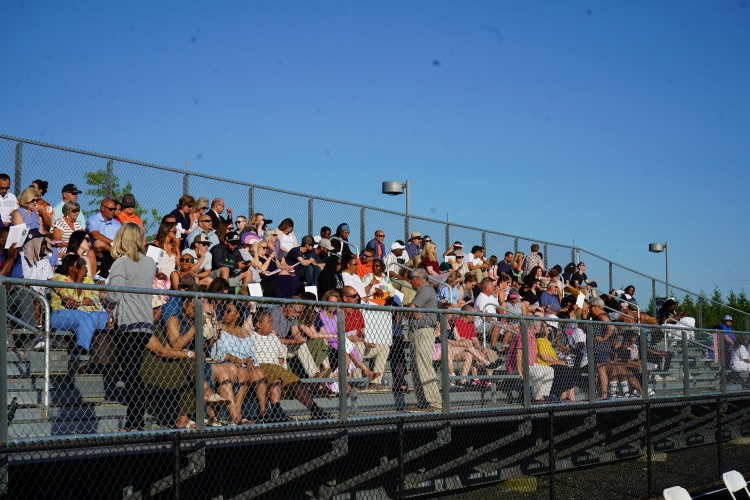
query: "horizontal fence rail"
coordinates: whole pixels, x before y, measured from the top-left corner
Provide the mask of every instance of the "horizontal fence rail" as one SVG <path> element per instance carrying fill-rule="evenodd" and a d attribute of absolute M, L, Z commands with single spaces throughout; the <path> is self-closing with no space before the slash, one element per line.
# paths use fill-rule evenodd
<path fill-rule="evenodd" d="M 387 240 L 408 239 L 403 213 L 322 196 L 302 193 L 181 169 L 0 134 L 0 164 L 14 167 L 13 172 L 8 171 L 16 195 L 34 179 L 48 180 L 50 187 L 47 201 L 56 205 L 62 185 L 74 183 L 84 190 L 81 200 L 83 209 L 89 213 L 98 210 L 99 201 L 108 193 L 122 193 L 125 186 L 130 183 L 139 207 L 145 211 L 145 228 L 155 233 L 159 218 L 175 208 L 176 201 L 184 194 L 207 198 L 222 197 L 228 207 L 234 207 L 235 216 L 262 212 L 277 223 L 288 216 L 297 223 L 296 235 L 317 234 L 322 225 L 335 229 L 338 224 L 346 222 L 351 226 L 351 242 L 363 249 L 376 230 L 385 230 Z M 410 229 L 432 236 L 440 253 L 455 241 L 462 241 L 466 249 L 478 243 L 487 249 L 487 255 L 495 254 L 501 257 L 507 251 L 528 253 L 532 243 L 540 244 L 546 268 L 558 264 L 563 267 L 570 262 L 586 261 L 589 278 L 598 282 L 600 290 L 623 289 L 630 284 L 636 288 L 635 297 L 642 308 L 648 309 L 667 293 L 667 283 L 583 249 L 522 236 L 512 235 L 473 226 L 410 215 Z M 735 325 L 750 331 L 750 315 L 669 283 L 669 292 L 681 303 L 689 307 L 699 326 L 712 327 L 719 324 L 727 313 L 735 316 Z M 99 185 L 87 186 L 87 179 L 98 178 Z"/>

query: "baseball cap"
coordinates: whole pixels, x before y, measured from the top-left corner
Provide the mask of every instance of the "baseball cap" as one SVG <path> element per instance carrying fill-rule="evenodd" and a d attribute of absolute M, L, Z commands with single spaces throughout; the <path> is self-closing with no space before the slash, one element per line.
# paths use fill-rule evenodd
<path fill-rule="evenodd" d="M 239 235 L 236 232 L 233 231 L 229 232 L 225 235 L 225 239 L 227 242 L 234 243 L 239 243 L 240 239 Z"/>
<path fill-rule="evenodd" d="M 333 252 L 334 248 L 329 239 L 325 238 L 321 238 L 318 243 L 318 246 L 326 249 Z"/>
<path fill-rule="evenodd" d="M 397 241 L 395 241 L 390 245 L 391 250 L 401 249 L 405 249 L 405 246 Z"/>
<path fill-rule="evenodd" d="M 724 322 L 731 321 L 733 321 L 733 319 L 731 315 L 725 315 L 724 320 Z"/>
<path fill-rule="evenodd" d="M 131 208 L 135 207 L 136 203 L 135 198 L 133 194 L 124 194 L 122 200 L 121 204 L 122 208 Z"/>
<path fill-rule="evenodd" d="M 193 241 L 195 243 L 203 243 L 208 244 L 211 242 L 206 234 L 201 233 L 201 234 L 196 235 L 196 236 Z"/>
<path fill-rule="evenodd" d="M 62 193 L 65 193 L 80 194 L 82 191 L 77 188 L 74 184 L 65 184 L 62 189 Z"/>

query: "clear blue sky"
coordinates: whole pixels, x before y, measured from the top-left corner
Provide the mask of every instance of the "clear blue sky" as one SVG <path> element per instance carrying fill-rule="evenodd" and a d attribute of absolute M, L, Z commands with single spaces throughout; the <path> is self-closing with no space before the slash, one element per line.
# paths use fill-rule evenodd
<path fill-rule="evenodd" d="M 750 7 L 747 0 L 589 2 L 567 1 L 317 1 L 177 2 L 5 1 L 0 6 L 0 129 L 2 133 L 182 168 L 187 157 L 193 170 L 403 211 L 403 198 L 380 195 L 381 180 L 412 180 L 412 213 L 568 244 L 572 243 L 659 278 L 664 276 L 664 258 L 647 252 L 648 242 L 669 241 L 672 283 L 695 290 L 747 288 L 746 194 L 750 161 Z"/>

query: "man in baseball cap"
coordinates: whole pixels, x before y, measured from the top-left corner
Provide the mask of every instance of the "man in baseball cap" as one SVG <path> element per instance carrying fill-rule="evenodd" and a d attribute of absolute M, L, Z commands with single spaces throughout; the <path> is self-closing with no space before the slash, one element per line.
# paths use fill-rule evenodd
<path fill-rule="evenodd" d="M 139 216 L 135 212 L 136 201 L 134 195 L 129 193 L 123 195 L 121 203 L 122 210 L 121 211 L 117 218 L 122 224 L 129 223 L 135 223 L 142 227 L 143 227 L 143 223 Z"/>
<path fill-rule="evenodd" d="M 82 191 L 77 188 L 75 184 L 65 184 L 62 189 L 62 200 L 54 208 L 54 218 L 57 219 L 63 217 L 62 207 L 66 202 L 71 201 L 80 203 L 78 197 Z M 76 220 L 84 227 L 86 227 L 86 220 L 81 209 Z"/>

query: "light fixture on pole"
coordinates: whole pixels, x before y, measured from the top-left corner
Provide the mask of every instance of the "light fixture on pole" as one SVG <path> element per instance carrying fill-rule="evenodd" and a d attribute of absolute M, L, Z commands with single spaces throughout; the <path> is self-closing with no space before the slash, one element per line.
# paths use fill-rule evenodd
<path fill-rule="evenodd" d="M 405 230 L 405 236 L 404 241 L 407 242 L 410 234 L 410 181 L 406 180 L 405 182 L 395 181 L 386 181 L 382 183 L 382 193 L 393 196 L 399 195 L 405 192 L 406 196 L 406 207 Z"/>
<path fill-rule="evenodd" d="M 653 243 L 649 244 L 649 251 L 653 253 L 658 253 L 665 252 L 666 268 L 666 297 L 670 297 L 669 284 L 669 260 L 668 243 L 666 242 L 662 244 L 660 243 Z"/>

